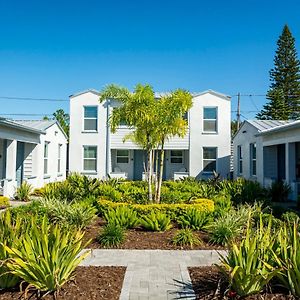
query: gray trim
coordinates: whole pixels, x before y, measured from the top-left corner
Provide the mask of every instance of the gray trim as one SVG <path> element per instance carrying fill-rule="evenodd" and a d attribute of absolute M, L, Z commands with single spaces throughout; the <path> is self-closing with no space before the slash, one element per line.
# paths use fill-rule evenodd
<path fill-rule="evenodd" d="M 36 129 L 23 125 L 19 124 L 19 123 L 2 118 L 0 118 L 0 124 L 4 126 L 18 129 L 26 131 L 33 133 L 41 134 L 45 134 L 45 131 Z"/>
<path fill-rule="evenodd" d="M 100 92 L 94 89 L 89 89 L 79 92 L 73 94 L 69 96 L 70 99 L 81 95 L 86 93 L 90 93 L 89 92 L 94 94 L 100 96 Z"/>

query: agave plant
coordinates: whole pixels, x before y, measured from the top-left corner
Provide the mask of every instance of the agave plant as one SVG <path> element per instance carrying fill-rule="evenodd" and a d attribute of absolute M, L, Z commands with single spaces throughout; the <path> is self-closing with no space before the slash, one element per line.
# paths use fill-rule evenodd
<path fill-rule="evenodd" d="M 188 210 L 187 209 L 186 213 L 179 217 L 178 221 L 177 221 L 179 225 L 183 228 L 190 228 L 194 230 L 201 230 L 205 228 L 212 220 L 212 218 L 210 214 L 205 211 L 200 211 L 194 208 L 192 208 Z"/>
<path fill-rule="evenodd" d="M 3 247 L 9 254 L 11 258 L 6 264 L 11 273 L 29 284 L 26 289 L 26 291 L 33 287 L 40 291 L 48 293 L 57 291 L 69 280 L 73 277 L 73 272 L 78 265 L 90 252 L 79 255 L 84 246 L 82 242 L 84 234 L 80 231 L 63 230 L 57 225 L 49 225 L 44 216 L 41 226 L 37 226 L 33 217 L 30 228 L 25 232 L 15 244 L 10 246 L 6 245 Z"/>
<path fill-rule="evenodd" d="M 248 295 L 256 294 L 261 292 L 273 277 L 279 273 L 279 268 L 272 266 L 273 258 L 273 251 L 275 248 L 276 235 L 272 234 L 272 218 L 270 218 L 266 228 L 261 217 L 257 228 L 252 230 L 250 217 L 249 216 L 245 238 L 239 243 L 232 243 L 227 257 L 220 255 L 221 259 L 221 266 L 218 267 L 228 279 L 230 286 L 239 296 L 244 297 Z"/>
<path fill-rule="evenodd" d="M 105 220 L 109 223 L 113 223 L 120 226 L 121 227 L 127 229 L 132 228 L 138 225 L 139 221 L 136 211 L 135 212 L 132 208 L 125 206 L 120 206 L 115 209 L 111 209 L 104 213 Z"/>
<path fill-rule="evenodd" d="M 141 221 L 142 228 L 143 226 L 146 230 L 153 231 L 165 231 L 171 229 L 172 226 L 170 218 L 167 215 L 160 212 L 157 212 L 151 211 L 151 213 L 142 217 L 140 223 Z"/>
<path fill-rule="evenodd" d="M 15 197 L 17 200 L 24 201 L 29 201 L 30 199 L 31 194 L 33 190 L 32 186 L 25 181 L 17 188 L 15 195 Z"/>

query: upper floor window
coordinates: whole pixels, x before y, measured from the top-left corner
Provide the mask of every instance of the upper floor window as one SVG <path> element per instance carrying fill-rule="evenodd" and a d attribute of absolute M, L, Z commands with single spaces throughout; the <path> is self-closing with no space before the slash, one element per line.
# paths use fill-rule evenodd
<path fill-rule="evenodd" d="M 61 152 L 62 146 L 62 144 L 58 144 L 58 163 L 57 168 L 58 166 L 57 170 L 59 174 L 61 171 L 61 154 L 62 150 Z"/>
<path fill-rule="evenodd" d="M 211 173 L 214 171 L 216 171 L 217 159 L 217 148 L 215 147 L 203 147 L 203 171 L 207 173 Z"/>
<path fill-rule="evenodd" d="M 44 144 L 44 174 L 48 174 L 48 161 L 49 149 L 49 145 L 50 143 L 46 141 Z"/>
<path fill-rule="evenodd" d="M 256 176 L 256 143 L 251 143 L 250 146 L 250 160 L 251 172 L 251 176 Z"/>
<path fill-rule="evenodd" d="M 85 171 L 89 171 L 96 172 L 97 170 L 97 146 L 83 146 L 84 148 L 83 167 L 84 172 Z"/>
<path fill-rule="evenodd" d="M 116 155 L 116 159 L 117 163 L 127 163 L 125 164 L 129 163 L 129 150 L 117 150 Z"/>
<path fill-rule="evenodd" d="M 170 157 L 171 163 L 176 164 L 182 164 L 183 162 L 183 151 L 179 150 L 171 150 L 171 154 Z"/>
<path fill-rule="evenodd" d="M 203 110 L 203 131 L 206 132 L 217 132 L 217 107 L 204 107 Z"/>
<path fill-rule="evenodd" d="M 96 106 L 84 106 L 84 131 L 97 131 L 98 128 L 97 127 L 98 111 L 98 107 Z"/>
<path fill-rule="evenodd" d="M 242 152 L 242 148 L 241 146 L 237 146 L 237 150 L 238 164 L 238 174 L 242 174 L 243 172 L 243 161 Z"/>

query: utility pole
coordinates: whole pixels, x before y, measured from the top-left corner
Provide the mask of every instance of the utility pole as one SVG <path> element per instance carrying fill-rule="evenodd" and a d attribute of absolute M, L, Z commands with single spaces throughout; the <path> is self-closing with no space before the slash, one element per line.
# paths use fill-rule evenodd
<path fill-rule="evenodd" d="M 237 109 L 237 116 L 236 114 L 237 118 L 237 130 L 239 130 L 240 126 L 241 119 L 239 118 L 241 117 L 240 110 L 240 91 L 237 96 L 238 96 Z"/>

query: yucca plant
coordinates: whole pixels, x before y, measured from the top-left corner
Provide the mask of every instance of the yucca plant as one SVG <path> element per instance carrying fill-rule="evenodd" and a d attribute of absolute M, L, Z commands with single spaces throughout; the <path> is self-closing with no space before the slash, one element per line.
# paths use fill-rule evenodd
<path fill-rule="evenodd" d="M 97 238 L 98 241 L 102 246 L 107 247 L 117 247 L 124 241 L 125 237 L 124 229 L 119 225 L 114 223 L 108 223 L 101 231 Z"/>
<path fill-rule="evenodd" d="M 131 208 L 127 206 L 120 206 L 115 209 L 111 209 L 104 213 L 105 220 L 109 223 L 113 223 L 122 227 L 126 229 L 132 228 L 138 225 L 139 221 L 136 211 Z"/>
<path fill-rule="evenodd" d="M 9 210 L 0 215 L 0 233 L 1 231 L 0 238 L 0 289 L 11 288 L 17 285 L 21 278 L 10 273 L 8 268 L 6 265 L 7 260 L 10 258 L 10 255 L 6 249 L 6 247 L 10 247 L 14 245 L 15 241 L 19 238 L 22 232 L 26 230 L 25 224 L 22 224 L 22 219 L 18 216 L 13 220 Z"/>
<path fill-rule="evenodd" d="M 26 202 L 30 200 L 30 197 L 33 190 L 32 186 L 25 181 L 16 189 L 15 198 L 18 200 L 22 201 L 26 201 Z"/>
<path fill-rule="evenodd" d="M 265 287 L 274 276 L 279 273 L 279 268 L 272 267 L 273 255 L 273 250 L 275 247 L 276 236 L 272 231 L 272 219 L 270 218 L 266 228 L 261 217 L 257 229 L 252 229 L 250 215 L 249 217 L 245 237 L 238 243 L 233 242 L 230 246 L 228 255 L 227 257 L 220 255 L 221 259 L 221 266 L 218 267 L 228 279 L 230 286 L 239 296 L 244 297 L 262 292 Z"/>
<path fill-rule="evenodd" d="M 172 241 L 174 245 L 181 246 L 190 246 L 192 249 L 194 245 L 198 245 L 202 243 L 201 242 L 199 238 L 195 235 L 191 229 L 187 228 L 186 228 L 178 231 L 177 232 L 173 238 Z"/>
<path fill-rule="evenodd" d="M 171 220 L 170 219 L 167 215 L 160 212 L 157 212 L 151 211 L 151 213 L 142 217 L 140 221 L 143 228 L 150 231 L 164 231 L 168 230 L 172 228 Z"/>
<path fill-rule="evenodd" d="M 276 237 L 277 238 L 278 248 L 273 253 L 275 261 L 275 265 L 281 270 L 276 276 L 285 288 L 286 287 L 295 297 L 300 297 L 300 238 L 298 230 L 299 226 L 298 222 L 295 222 L 291 225 L 284 223 L 282 227 Z"/>
<path fill-rule="evenodd" d="M 192 208 L 188 210 L 182 216 L 181 215 L 177 221 L 181 228 L 190 228 L 194 230 L 201 230 L 205 228 L 212 220 L 211 214 L 207 212 L 203 211 L 200 211 L 194 208 Z"/>
<path fill-rule="evenodd" d="M 35 218 L 32 218 L 31 226 L 19 239 L 15 244 L 11 246 L 5 245 L 5 249 L 9 254 L 11 258 L 6 264 L 11 273 L 19 277 L 28 284 L 26 291 L 33 287 L 40 291 L 47 293 L 54 292 L 56 293 L 65 283 L 73 277 L 73 272 L 78 265 L 89 253 L 88 251 L 80 255 L 80 251 L 86 246 L 82 244 L 84 234 L 80 231 L 66 230 L 61 229 L 58 225 L 49 225 L 45 216 L 40 226 L 36 226 Z"/>

